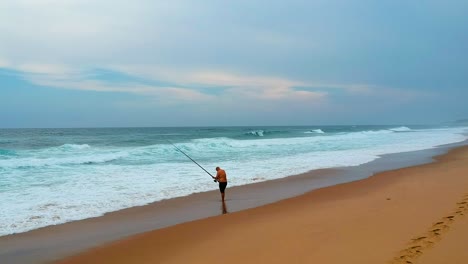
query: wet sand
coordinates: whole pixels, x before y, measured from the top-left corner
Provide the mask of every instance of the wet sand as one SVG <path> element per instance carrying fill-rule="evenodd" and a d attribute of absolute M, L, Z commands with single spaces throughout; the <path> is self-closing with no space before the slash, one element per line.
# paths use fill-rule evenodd
<path fill-rule="evenodd" d="M 450 150 L 448 154 L 437 157 L 434 163 L 383 172 L 369 178 L 319 189 L 302 195 L 259 207 L 193 221 L 143 233 L 103 245 L 63 260 L 57 263 L 266 263 L 468 263 L 468 258 L 465 248 L 468 243 L 468 221 L 466 215 L 468 211 L 468 146 Z M 228 209 L 235 201 L 229 199 L 226 203 Z M 219 201 L 218 211 L 223 212 Z"/>

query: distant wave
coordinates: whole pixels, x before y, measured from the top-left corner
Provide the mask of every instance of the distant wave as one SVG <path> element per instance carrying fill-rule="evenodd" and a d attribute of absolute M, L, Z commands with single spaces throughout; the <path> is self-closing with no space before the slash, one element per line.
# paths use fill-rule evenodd
<path fill-rule="evenodd" d="M 384 130 L 369 130 L 365 131 L 355 132 L 349 133 L 351 134 L 355 134 L 353 133 L 360 134 L 387 134 L 395 132 L 387 129 L 382 129 Z"/>
<path fill-rule="evenodd" d="M 264 136 L 265 132 L 264 130 L 252 130 L 250 131 L 245 133 L 245 135 L 250 135 L 262 137 Z"/>
<path fill-rule="evenodd" d="M 307 131 L 303 133 L 309 134 L 316 133 L 321 134 L 325 133 L 323 130 L 319 129 L 315 129 L 308 131 Z"/>
<path fill-rule="evenodd" d="M 276 130 L 257 129 L 253 129 L 249 131 L 243 133 L 244 136 L 251 136 L 260 137 L 276 135 L 282 135 L 280 134 L 286 135 L 290 133 L 290 131 L 288 130 L 280 130 L 282 129 Z"/>
<path fill-rule="evenodd" d="M 81 156 L 54 157 L 46 158 L 33 157 L 17 158 L 4 160 L 0 160 L 0 167 L 12 169 L 19 168 L 17 169 L 26 168 L 34 168 L 54 166 L 73 165 L 86 165 L 104 163 L 110 162 L 126 156 L 122 153 L 104 153 L 100 154 L 94 153 L 95 154 L 90 153 L 89 155 Z"/>
<path fill-rule="evenodd" d="M 404 132 L 413 130 L 405 126 L 401 126 L 399 127 L 388 129 L 395 132 Z"/>
<path fill-rule="evenodd" d="M 87 144 L 66 144 L 59 146 L 58 149 L 67 150 L 81 150 L 90 148 L 91 147 Z"/>
<path fill-rule="evenodd" d="M 87 144 L 63 144 L 63 145 L 51 147 L 46 148 L 38 150 L 40 152 L 49 154 L 52 153 L 63 153 L 65 154 L 70 152 L 74 152 L 81 151 L 79 152 L 85 151 L 89 151 L 87 150 L 91 149 L 91 146 Z"/>
<path fill-rule="evenodd" d="M 409 128 L 404 126 L 400 126 L 402 127 L 397 127 L 388 129 L 374 130 L 370 130 L 357 132 L 355 133 L 370 134 L 385 134 L 397 132 L 406 132 L 411 131 L 413 130 Z"/>
<path fill-rule="evenodd" d="M 50 156 L 61 155 L 69 155 L 75 153 L 81 153 L 79 154 L 87 153 L 91 153 L 92 149 L 90 145 L 86 144 L 63 144 L 63 145 L 51 147 L 46 148 L 35 151 L 35 154 L 42 155 Z"/>

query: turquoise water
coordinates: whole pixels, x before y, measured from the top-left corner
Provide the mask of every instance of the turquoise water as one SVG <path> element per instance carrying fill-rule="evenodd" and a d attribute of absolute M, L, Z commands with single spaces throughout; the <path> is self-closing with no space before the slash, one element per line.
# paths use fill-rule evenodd
<path fill-rule="evenodd" d="M 12 234 L 42 227 L 101 215 L 108 212 L 161 200 L 217 188 L 206 173 L 173 147 L 172 142 L 214 175 L 216 165 L 226 169 L 231 186 L 285 177 L 315 169 L 359 165 L 377 159 L 379 155 L 427 149 L 440 145 L 464 141 L 467 137 L 468 127 L 390 126 L 310 126 L 306 127 L 222 127 L 188 128 L 115 128 L 75 129 L 0 129 L 0 235 Z"/>

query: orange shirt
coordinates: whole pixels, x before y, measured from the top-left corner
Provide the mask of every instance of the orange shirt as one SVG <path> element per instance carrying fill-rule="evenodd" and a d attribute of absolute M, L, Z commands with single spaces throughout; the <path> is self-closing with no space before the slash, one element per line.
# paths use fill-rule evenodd
<path fill-rule="evenodd" d="M 227 182 L 227 177 L 226 173 L 223 169 L 219 169 L 217 172 L 216 178 L 218 181 L 219 182 Z"/>

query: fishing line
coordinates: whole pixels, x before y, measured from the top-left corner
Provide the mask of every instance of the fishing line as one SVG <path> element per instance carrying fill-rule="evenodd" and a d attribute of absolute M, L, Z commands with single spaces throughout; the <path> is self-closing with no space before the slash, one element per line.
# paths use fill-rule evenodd
<path fill-rule="evenodd" d="M 193 159 L 184 152 L 174 144 L 170 141 L 166 139 L 167 142 L 171 144 L 174 148 L 183 154 L 188 158 L 202 169 L 210 176 L 214 179 L 214 183 L 215 182 L 217 181 L 213 175 L 212 175 L 204 168 Z"/>

